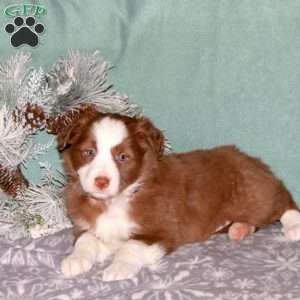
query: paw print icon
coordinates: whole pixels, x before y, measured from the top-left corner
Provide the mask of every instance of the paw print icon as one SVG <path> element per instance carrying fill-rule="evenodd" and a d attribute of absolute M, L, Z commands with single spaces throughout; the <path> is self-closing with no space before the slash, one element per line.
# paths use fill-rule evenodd
<path fill-rule="evenodd" d="M 43 33 L 45 29 L 43 24 L 39 23 L 36 24 L 36 21 L 34 17 L 30 16 L 25 19 L 22 17 L 17 17 L 15 18 L 13 23 L 10 23 L 6 25 L 5 30 L 8 34 L 11 34 L 11 45 L 14 47 L 18 47 L 24 44 L 26 44 L 32 47 L 34 47 L 38 45 L 39 41 L 39 35 Z"/>

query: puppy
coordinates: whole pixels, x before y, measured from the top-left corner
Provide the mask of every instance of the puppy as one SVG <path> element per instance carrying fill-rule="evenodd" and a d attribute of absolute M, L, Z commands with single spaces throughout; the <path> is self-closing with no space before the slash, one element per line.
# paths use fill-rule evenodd
<path fill-rule="evenodd" d="M 110 281 L 130 278 L 136 275 L 142 267 L 155 263 L 165 255 L 183 244 L 206 240 L 226 226 L 230 238 L 238 241 L 257 228 L 278 220 L 282 223 L 285 236 L 290 240 L 300 240 L 300 213 L 290 194 L 281 181 L 274 176 L 268 167 L 259 160 L 243 153 L 233 146 L 223 146 L 208 150 L 198 150 L 186 153 L 163 155 L 164 138 L 162 132 L 158 129 L 146 118 L 131 118 L 118 115 L 95 112 L 81 118 L 72 128 L 58 135 L 58 141 L 68 178 L 65 194 L 66 204 L 69 215 L 73 222 L 76 239 L 73 252 L 62 261 L 62 272 L 67 277 L 72 277 L 87 271 L 97 262 L 102 262 L 113 255 L 112 263 L 103 271 L 103 281 Z"/>

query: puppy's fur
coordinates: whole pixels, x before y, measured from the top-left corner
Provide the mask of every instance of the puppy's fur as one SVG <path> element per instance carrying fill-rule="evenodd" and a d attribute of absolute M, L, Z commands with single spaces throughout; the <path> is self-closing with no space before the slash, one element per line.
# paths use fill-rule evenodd
<path fill-rule="evenodd" d="M 67 209 L 74 224 L 75 233 L 77 238 L 73 253 L 62 261 L 62 270 L 66 277 L 71 277 L 89 270 L 96 261 L 102 262 L 111 255 L 115 254 L 112 264 L 104 271 L 103 280 L 118 280 L 132 277 L 145 265 L 154 263 L 167 253 L 184 244 L 208 239 L 210 236 L 226 227 L 230 238 L 238 240 L 262 226 L 281 219 L 286 237 L 291 240 L 300 240 L 300 214 L 290 194 L 279 179 L 275 177 L 267 166 L 259 160 L 243 153 L 234 146 L 224 146 L 208 150 L 198 150 L 186 153 L 163 155 L 164 138 L 162 132 L 158 129 L 146 118 L 129 118 L 124 116 L 94 112 L 80 119 L 73 127 L 58 136 L 58 140 L 69 179 L 65 192 Z"/>

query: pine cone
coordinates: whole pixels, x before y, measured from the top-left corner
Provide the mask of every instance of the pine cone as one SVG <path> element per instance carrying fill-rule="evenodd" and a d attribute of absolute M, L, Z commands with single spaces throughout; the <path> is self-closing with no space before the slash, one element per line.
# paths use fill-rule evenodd
<path fill-rule="evenodd" d="M 20 168 L 15 169 L 17 170 L 11 171 L 6 168 L 0 166 L 0 187 L 2 191 L 14 197 L 16 197 L 18 193 L 19 192 L 24 189 L 28 186 L 28 183 L 21 171 Z"/>
<path fill-rule="evenodd" d="M 75 109 L 71 109 L 64 113 L 56 116 L 50 117 L 46 120 L 46 127 L 49 133 L 57 135 L 59 133 L 64 131 L 71 126 L 76 122 L 84 115 L 91 114 L 95 114 L 96 110 L 95 106 L 93 105 L 81 105 L 80 107 Z"/>
<path fill-rule="evenodd" d="M 45 126 L 45 121 L 46 119 L 45 114 L 43 108 L 35 104 L 33 104 L 27 103 L 24 107 L 20 109 L 18 108 L 13 112 L 16 123 L 17 122 L 21 123 L 23 127 L 27 127 L 31 129 L 43 129 Z"/>

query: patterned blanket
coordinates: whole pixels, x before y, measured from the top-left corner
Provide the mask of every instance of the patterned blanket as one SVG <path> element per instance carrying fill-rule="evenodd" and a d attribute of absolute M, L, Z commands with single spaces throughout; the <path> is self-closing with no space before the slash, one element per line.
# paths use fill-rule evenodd
<path fill-rule="evenodd" d="M 64 279 L 60 271 L 60 260 L 72 249 L 72 236 L 69 230 L 35 240 L 0 241 L 0 300 L 88 300 L 99 299 L 120 300 L 124 299 L 147 300 L 173 299 L 177 300 L 202 299 L 225 300 L 300 300 L 300 243 L 286 242 L 282 234 L 279 224 L 274 224 L 263 229 L 241 242 L 230 241 L 226 235 L 221 234 L 204 243 L 186 245 L 164 259 L 158 264 L 148 269 L 143 269 L 139 276 L 131 280 L 108 283 L 102 282 L 101 277 L 105 266 L 97 265 L 88 273 L 73 279 Z"/>

